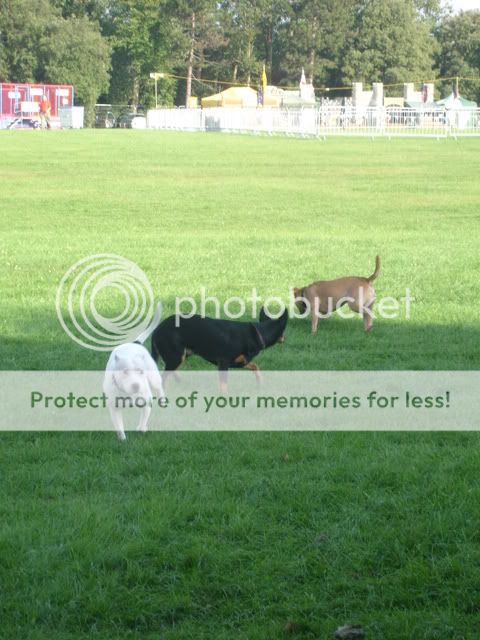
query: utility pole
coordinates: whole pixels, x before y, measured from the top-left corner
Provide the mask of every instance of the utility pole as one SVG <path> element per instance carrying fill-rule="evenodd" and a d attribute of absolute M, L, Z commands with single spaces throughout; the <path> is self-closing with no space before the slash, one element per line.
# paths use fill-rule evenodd
<path fill-rule="evenodd" d="M 154 79 L 155 83 L 155 109 L 159 108 L 158 107 L 158 89 L 157 85 L 158 79 L 163 79 L 165 74 L 156 72 L 154 73 L 150 73 L 150 78 Z"/>

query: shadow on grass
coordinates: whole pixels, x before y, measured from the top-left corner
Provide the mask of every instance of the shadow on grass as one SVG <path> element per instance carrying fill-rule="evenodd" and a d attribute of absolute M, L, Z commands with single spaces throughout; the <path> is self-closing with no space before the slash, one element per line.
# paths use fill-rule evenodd
<path fill-rule="evenodd" d="M 256 361 L 261 368 L 279 370 L 469 370 L 478 368 L 480 361 L 480 327 L 458 324 L 417 324 L 412 322 L 381 319 L 376 321 L 370 333 L 364 333 L 361 318 L 343 319 L 337 316 L 320 323 L 317 336 L 310 336 L 310 320 L 291 319 L 287 327 L 285 343 L 273 347 L 258 355 Z M 35 314 L 35 323 L 19 321 L 16 325 L 16 335 L 3 336 L 1 364 L 3 370 L 95 370 L 104 369 L 109 353 L 89 350 L 77 344 L 64 333 L 54 313 Z M 208 369 L 212 366 L 197 357 L 191 357 L 184 366 L 185 369 Z M 166 309 L 174 308 L 167 301 Z M 150 348 L 149 339 L 145 345 Z"/>

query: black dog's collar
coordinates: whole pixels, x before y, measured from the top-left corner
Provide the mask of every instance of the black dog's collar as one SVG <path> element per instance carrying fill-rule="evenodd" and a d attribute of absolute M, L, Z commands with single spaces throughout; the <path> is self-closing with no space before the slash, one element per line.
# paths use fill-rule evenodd
<path fill-rule="evenodd" d="M 265 349 L 266 347 L 265 341 L 259 330 L 256 326 L 255 324 L 251 325 L 253 326 L 256 332 L 258 337 L 261 344 L 262 349 Z"/>

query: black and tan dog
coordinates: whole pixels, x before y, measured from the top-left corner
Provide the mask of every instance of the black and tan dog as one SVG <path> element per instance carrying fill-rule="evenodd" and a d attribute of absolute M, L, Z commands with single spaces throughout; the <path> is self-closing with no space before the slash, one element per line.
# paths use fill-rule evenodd
<path fill-rule="evenodd" d="M 231 368 L 245 368 L 253 370 L 259 379 L 259 368 L 251 361 L 260 352 L 278 342 L 283 342 L 285 329 L 288 319 L 287 309 L 278 319 L 270 319 L 262 308 L 258 322 L 243 322 L 197 316 L 185 317 L 173 315 L 164 320 L 155 330 L 152 335 L 152 356 L 156 362 L 160 356 L 165 363 L 164 384 L 170 373 L 179 368 L 187 356 L 196 354 L 216 366 L 220 373 L 220 388 L 225 393 L 227 370 Z"/>

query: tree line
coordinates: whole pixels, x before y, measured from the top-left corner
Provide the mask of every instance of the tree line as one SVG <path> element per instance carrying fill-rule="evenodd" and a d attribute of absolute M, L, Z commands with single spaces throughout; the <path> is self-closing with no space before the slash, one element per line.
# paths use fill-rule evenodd
<path fill-rule="evenodd" d="M 91 120 L 95 101 L 152 106 L 154 100 L 153 83 L 148 74 L 155 71 L 167 74 L 158 83 L 159 104 L 164 105 L 185 104 L 189 95 L 204 96 L 226 87 L 226 82 L 258 86 L 265 64 L 269 84 L 287 87 L 298 85 L 301 68 L 320 96 L 327 87 L 329 97 L 347 94 L 352 81 L 384 82 L 387 92 L 398 94 L 405 81 L 428 81 L 444 77 L 480 78 L 480 11 L 469 11 L 455 15 L 438 0 L 40 0 L 0 0 L 0 81 L 66 83 L 74 85 L 77 100 L 86 107 L 87 119 Z M 480 80 L 461 81 L 461 94 L 480 103 Z M 448 81 L 439 81 L 437 87 L 442 94 L 448 91 Z"/>

